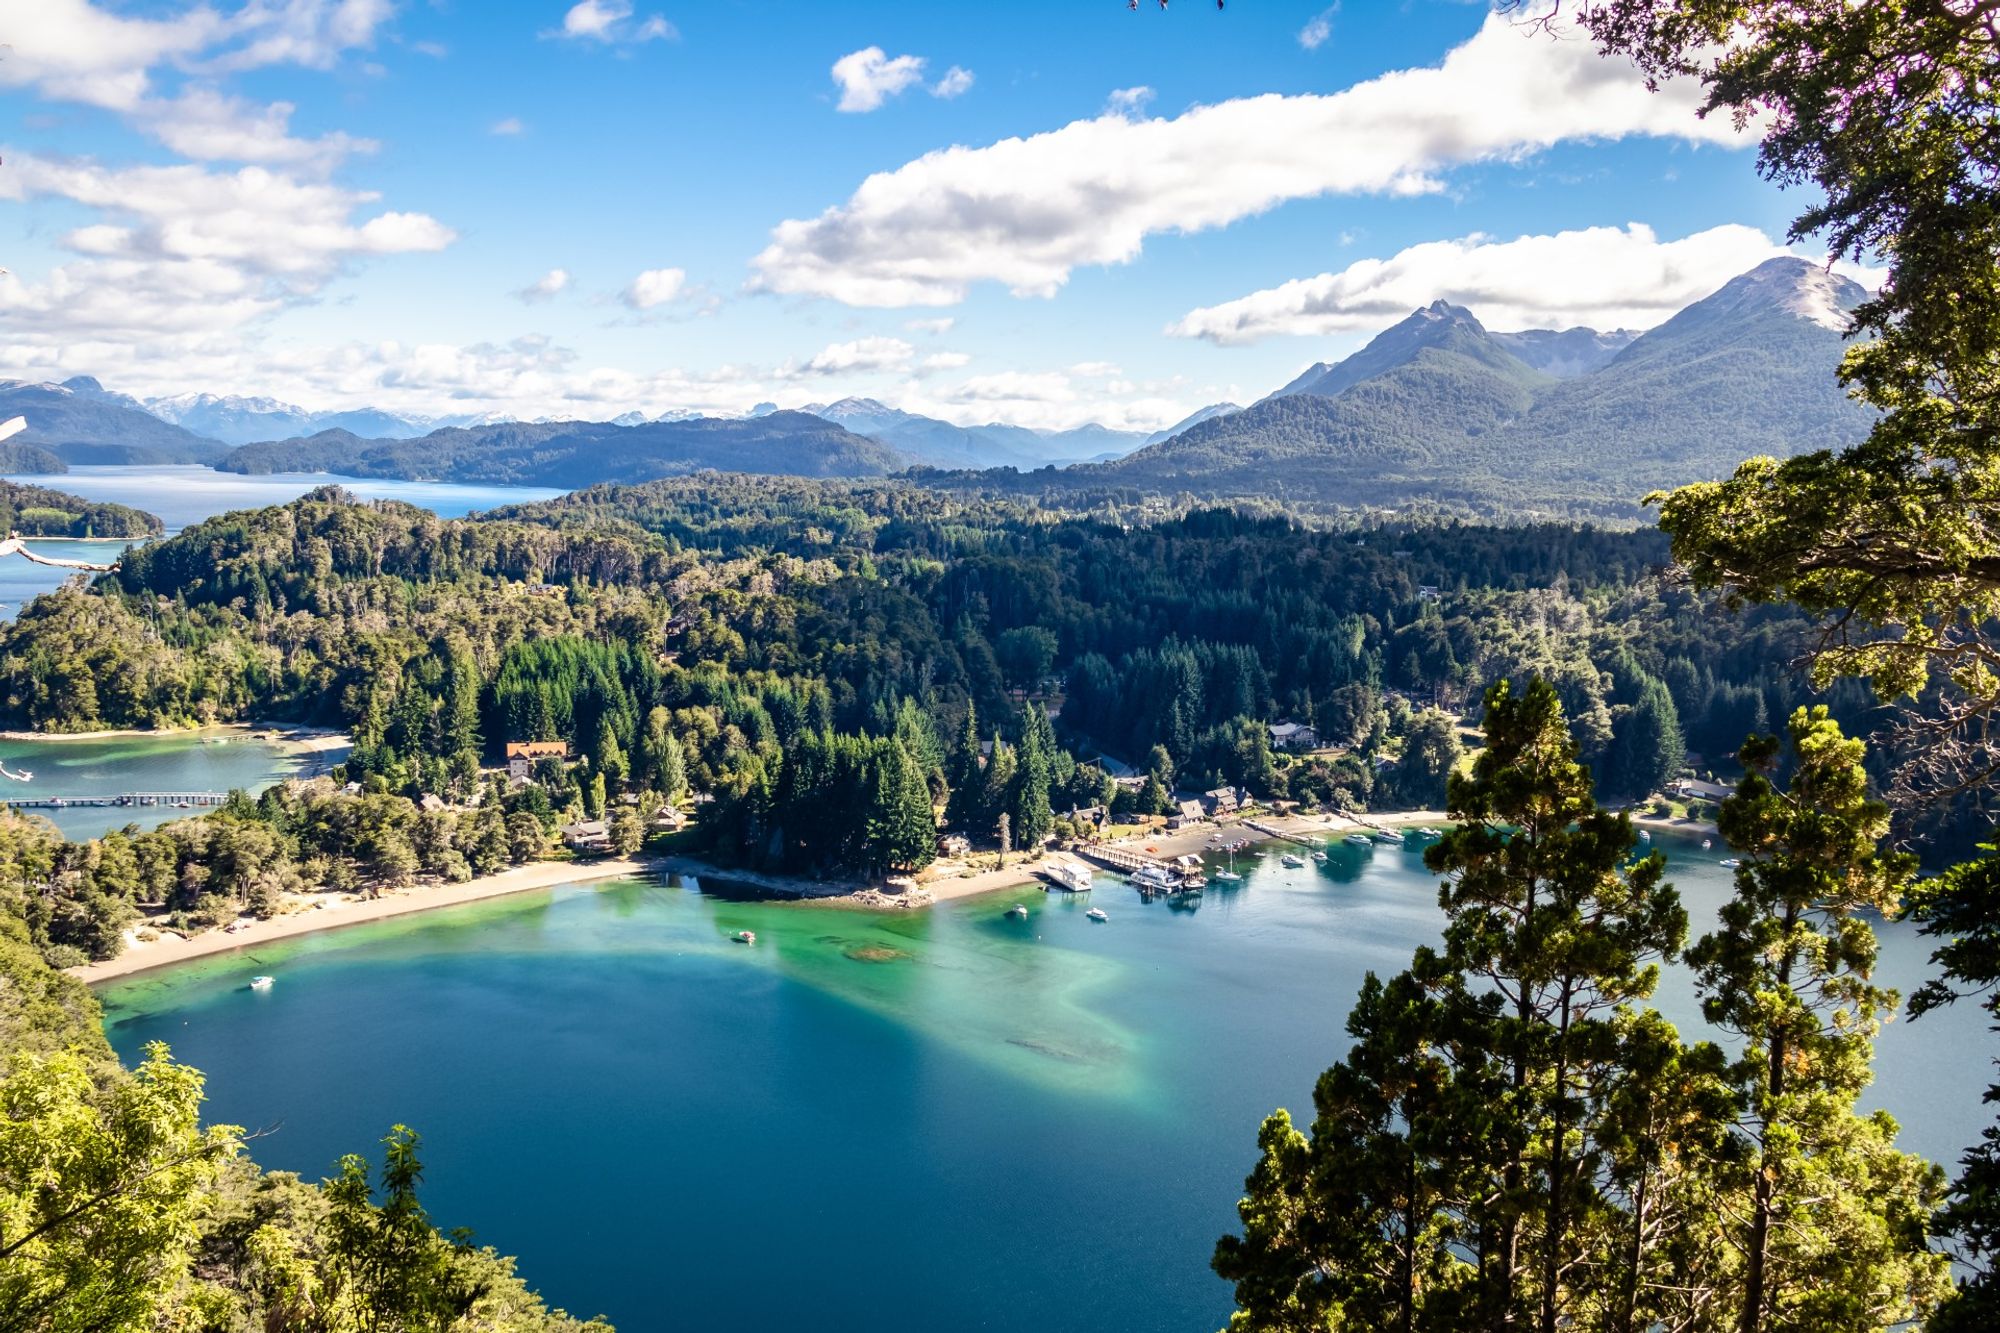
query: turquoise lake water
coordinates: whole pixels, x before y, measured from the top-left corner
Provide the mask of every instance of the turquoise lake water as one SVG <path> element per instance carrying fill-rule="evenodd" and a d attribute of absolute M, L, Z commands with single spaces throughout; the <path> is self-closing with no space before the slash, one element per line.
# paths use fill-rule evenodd
<path fill-rule="evenodd" d="M 286 503 L 318 487 L 337 483 L 365 499 L 397 499 L 425 507 L 445 517 L 459 517 L 473 511 L 550 498 L 563 492 L 546 488 L 471 485 L 350 478 L 326 474 L 283 474 L 239 476 L 192 464 L 154 467 L 79 466 L 60 476 L 10 476 L 8 480 L 46 486 L 97 501 L 125 504 L 160 516 L 170 533 L 222 513 Z M 0 620 L 12 619 L 26 599 L 61 585 L 72 573 L 16 559 L 0 561 Z M 126 546 L 123 542 L 30 542 L 30 547 L 42 555 L 107 564 Z"/>
<path fill-rule="evenodd" d="M 1024 889 L 901 916 L 721 900 L 689 886 L 635 883 L 558 889 L 310 936 L 119 983 L 102 991 L 112 1043 L 128 1061 L 156 1039 L 210 1073 L 211 1117 L 273 1131 L 254 1146 L 260 1162 L 317 1177 L 400 1121 L 425 1133 L 427 1203 L 441 1225 L 473 1225 L 552 1300 L 639 1333 L 668 1329 L 991 1330 L 1206 1330 L 1221 1326 L 1230 1297 L 1206 1265 L 1254 1159 L 1257 1122 L 1278 1104 L 1308 1116 L 1313 1078 L 1345 1048 L 1344 1017 L 1365 971 L 1399 969 L 1438 929 L 1435 889 L 1415 850 L 1333 846 L 1327 866 L 1285 870 L 1275 850 L 1239 861 L 1246 885 L 1211 889 L 1196 911 L 1147 904 L 1110 876 L 1090 896 L 1112 919 L 1092 924 L 1081 901 Z M 1964 1007 L 1885 1031 L 1872 1098 L 1902 1119 L 1905 1145 L 1948 1161 L 1978 1135 L 1992 1047 L 1975 1010 Z M 1675 875 L 1699 932 L 1729 889 L 1715 853 L 1675 841 Z M 1886 927 L 1882 972 L 1905 989 L 1922 977 L 1928 948 L 1907 926 Z M 1697 1017 L 1684 977 L 1670 977 L 1660 1005 L 1692 1032 Z M 255 972 L 279 978 L 268 993 L 245 988 Z"/>
<path fill-rule="evenodd" d="M 0 762 L 9 772 L 33 774 L 29 782 L 0 781 L 0 798 L 67 798 L 149 792 L 225 792 L 239 787 L 254 793 L 292 776 L 313 776 L 325 762 L 339 762 L 340 753 L 306 759 L 276 744 L 250 738 L 241 732 L 218 729 L 210 732 L 86 739 L 0 740 Z M 165 821 L 203 813 L 200 809 L 168 806 L 35 808 L 29 812 L 51 820 L 71 840 L 87 839 L 130 823 L 147 829 Z"/>

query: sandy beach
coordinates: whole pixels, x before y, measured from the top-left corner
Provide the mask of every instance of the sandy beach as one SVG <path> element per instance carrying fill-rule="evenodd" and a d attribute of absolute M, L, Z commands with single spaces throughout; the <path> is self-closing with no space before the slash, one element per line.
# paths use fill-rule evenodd
<path fill-rule="evenodd" d="M 413 888 L 372 899 L 327 895 L 321 896 L 318 905 L 266 920 L 248 919 L 234 934 L 219 928 L 184 938 L 164 932 L 154 941 L 134 941 L 116 958 L 69 969 L 70 974 L 91 984 L 308 933 L 458 905 L 531 890 L 643 875 L 650 864 L 622 858 L 578 863 L 541 861 L 455 885 Z"/>
<path fill-rule="evenodd" d="M 992 855 L 984 852 L 966 861 L 940 862 L 912 893 L 897 896 L 855 881 L 818 881 L 717 867 L 692 857 L 674 856 L 645 861 L 627 859 L 534 863 L 456 885 L 418 887 L 371 899 L 347 895 L 316 895 L 301 909 L 267 920 L 245 918 L 233 933 L 220 928 L 185 937 L 163 930 L 150 942 L 128 933 L 128 946 L 118 957 L 68 970 L 86 983 L 97 983 L 308 933 L 454 906 L 525 891 L 666 872 L 705 875 L 751 885 L 818 905 L 879 910 L 910 910 L 1038 884 L 1052 862 L 1081 859 L 1061 849 L 1032 860 L 1016 856 L 1002 869 L 976 869 Z M 1211 851 L 1218 842 L 1260 843 L 1278 836 L 1319 841 L 1356 830 L 1426 826 L 1446 822 L 1441 811 L 1413 811 L 1358 819 L 1332 814 L 1258 816 L 1256 829 L 1239 820 L 1115 839 L 1105 844 L 1167 859 Z"/>

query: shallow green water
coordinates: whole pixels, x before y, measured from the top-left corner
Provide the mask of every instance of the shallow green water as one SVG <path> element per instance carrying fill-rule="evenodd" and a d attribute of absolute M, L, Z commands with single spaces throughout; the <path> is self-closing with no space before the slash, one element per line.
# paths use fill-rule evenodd
<path fill-rule="evenodd" d="M 0 740 L 0 762 L 9 772 L 33 774 L 30 782 L 0 780 L 0 797 L 45 799 L 128 794 L 138 792 L 225 792 L 238 787 L 255 792 L 291 776 L 305 776 L 317 770 L 318 761 L 287 752 L 284 747 L 231 731 L 217 731 L 92 739 Z M 201 813 L 201 809 L 166 806 L 35 808 L 29 812 L 50 819 L 70 839 L 86 839 L 129 824 L 147 827 Z"/>
<path fill-rule="evenodd" d="M 1112 916 L 1103 926 L 1084 919 L 1085 902 L 1022 889 L 903 917 L 723 900 L 683 886 L 632 883 L 531 894 L 298 939 L 123 982 L 103 992 L 113 1044 L 128 1058 L 155 1039 L 209 1072 L 215 1117 L 275 1131 L 256 1145 L 260 1161 L 317 1175 L 400 1120 L 426 1132 L 429 1201 L 441 1223 L 475 1225 L 555 1301 L 612 1316 L 623 1329 L 1202 1329 L 1220 1326 L 1229 1294 L 1205 1267 L 1253 1158 L 1256 1122 L 1275 1105 L 1307 1107 L 1313 1076 L 1344 1047 L 1343 1016 L 1365 971 L 1397 969 L 1438 928 L 1434 888 L 1413 850 L 1334 847 L 1327 866 L 1285 870 L 1274 852 L 1250 859 L 1244 888 L 1213 888 L 1195 912 L 1142 904 L 1122 882 L 1103 877 L 1091 897 Z M 1909 1145 L 1949 1157 L 1978 1133 L 1986 1037 L 1969 1009 L 1885 1033 L 1877 1098 L 1903 1118 Z M 1676 875 L 1700 930 L 1728 887 L 1711 853 L 1680 845 Z M 1926 951 L 1907 929 L 1886 932 L 1884 971 L 1907 986 Z M 1661 1004 L 1686 1025 L 1695 1017 L 1683 981 L 1672 979 Z M 245 989 L 257 972 L 279 978 L 269 993 Z M 1027 922 L 1003 915 L 1015 900 L 1030 906 Z"/>

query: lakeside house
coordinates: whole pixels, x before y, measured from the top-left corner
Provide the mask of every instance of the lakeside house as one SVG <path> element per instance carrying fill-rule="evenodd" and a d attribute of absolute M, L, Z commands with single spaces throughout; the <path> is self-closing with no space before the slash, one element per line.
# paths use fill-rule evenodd
<path fill-rule="evenodd" d="M 1283 750 L 1309 750 L 1319 747 L 1319 737 L 1315 728 L 1307 724 L 1286 721 L 1269 725 L 1272 743 Z"/>
<path fill-rule="evenodd" d="M 510 778 L 524 783 L 530 779 L 535 764 L 547 758 L 566 763 L 569 755 L 568 742 L 556 740 L 552 741 L 511 741 L 506 744 L 505 753 Z"/>
<path fill-rule="evenodd" d="M 1169 830 L 1177 830 L 1205 822 L 1207 817 L 1202 801 L 1191 799 L 1179 802 L 1175 811 L 1168 816 L 1167 825 Z"/>
<path fill-rule="evenodd" d="M 1698 799 L 1718 802 L 1734 795 L 1734 788 L 1724 784 L 1692 778 L 1681 778 L 1671 783 L 1668 788 L 1669 794 L 1684 799 Z"/>
<path fill-rule="evenodd" d="M 1242 803 L 1237 789 L 1230 787 L 1223 787 L 1204 793 L 1200 799 L 1200 803 L 1210 818 L 1218 818 L 1237 813 Z"/>
<path fill-rule="evenodd" d="M 560 831 L 563 841 L 571 850 L 584 853 L 601 853 L 610 851 L 610 838 L 608 824 L 603 820 L 586 820 L 563 826 Z"/>
<path fill-rule="evenodd" d="M 1437 585 L 1419 585 L 1418 592 L 1418 601 L 1424 603 L 1436 603 L 1442 600 L 1441 590 Z"/>
<path fill-rule="evenodd" d="M 961 857 L 971 854 L 971 844 L 969 838 L 960 833 L 949 833 L 939 839 L 939 853 L 946 857 Z"/>
<path fill-rule="evenodd" d="M 688 821 L 687 815 L 675 806 L 668 804 L 661 807 L 653 818 L 653 829 L 662 832 L 672 832 L 684 827 Z"/>

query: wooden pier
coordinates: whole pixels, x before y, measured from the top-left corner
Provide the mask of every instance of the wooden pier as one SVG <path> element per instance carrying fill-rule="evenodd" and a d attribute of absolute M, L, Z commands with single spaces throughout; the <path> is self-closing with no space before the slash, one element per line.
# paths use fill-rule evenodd
<path fill-rule="evenodd" d="M 160 807 L 187 808 L 220 806 L 228 800 L 228 793 L 210 792 L 141 792 L 94 796 L 0 798 L 0 806 L 11 809 L 123 808 L 155 808 Z"/>
<path fill-rule="evenodd" d="M 1161 859 L 1122 848 L 1107 846 L 1079 846 L 1073 850 L 1080 857 L 1129 875 L 1146 866 L 1152 866 L 1165 871 L 1171 871 L 1173 866 Z"/>

